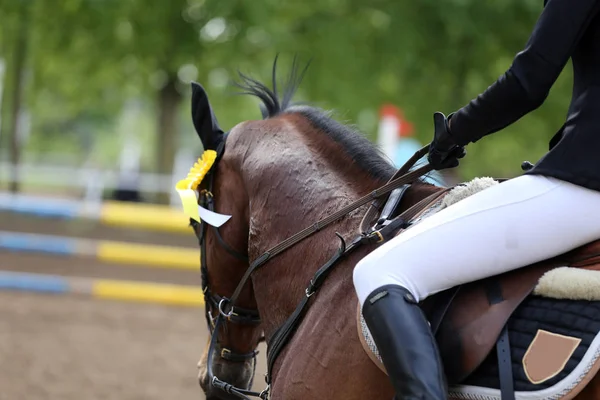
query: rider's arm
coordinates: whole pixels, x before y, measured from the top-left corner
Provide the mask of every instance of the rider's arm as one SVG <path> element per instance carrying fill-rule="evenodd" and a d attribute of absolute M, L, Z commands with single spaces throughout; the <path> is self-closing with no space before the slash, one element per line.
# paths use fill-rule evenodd
<path fill-rule="evenodd" d="M 536 24 L 524 50 L 518 53 L 508 71 L 485 91 L 467 105 L 452 115 L 450 122 L 450 132 L 456 143 L 463 145 L 476 141 L 484 136 L 495 132 L 516 121 L 526 114 L 541 106 L 571 55 L 580 38 L 599 9 L 600 0 L 549 0 Z"/>

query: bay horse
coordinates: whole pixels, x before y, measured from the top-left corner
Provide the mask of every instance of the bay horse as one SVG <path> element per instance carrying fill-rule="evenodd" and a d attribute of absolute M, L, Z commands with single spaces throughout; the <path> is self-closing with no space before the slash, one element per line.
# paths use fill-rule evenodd
<path fill-rule="evenodd" d="M 352 271 L 357 262 L 376 247 L 378 243 L 367 243 L 340 260 L 314 296 L 306 290 L 316 271 L 340 250 L 340 238 L 353 239 L 369 204 L 360 207 L 273 257 L 264 258 L 265 252 L 287 238 L 386 184 L 397 171 L 375 146 L 353 127 L 337 122 L 329 113 L 314 107 L 292 104 L 291 99 L 303 75 L 295 63 L 282 99 L 276 89 L 275 64 L 273 70 L 273 89 L 240 73 L 243 92 L 260 98 L 263 120 L 243 121 L 225 134 L 218 125 L 204 89 L 198 84 L 192 84 L 192 118 L 205 150 L 212 149 L 218 153 L 216 162 L 198 188 L 200 205 L 218 213 L 233 216 L 219 228 L 191 220 L 192 226 L 202 245 L 201 260 L 207 324 L 212 336 L 199 363 L 199 382 L 208 400 L 245 398 L 255 376 L 255 351 L 263 337 L 270 348 L 279 329 L 295 311 L 299 302 L 306 298 L 301 321 L 291 331 L 291 336 L 271 366 L 268 396 L 273 399 L 391 399 L 395 394 L 385 374 L 365 349 L 357 330 L 357 301 L 352 280 Z M 401 198 L 399 209 L 403 211 L 444 189 L 415 178 Z M 596 377 L 575 397 L 580 400 L 600 399 L 600 379 Z M 260 256 L 265 262 L 250 274 L 248 269 Z M 227 309 L 227 300 L 236 297 L 235 307 Z M 238 284 L 247 278 L 249 282 L 238 289 Z"/>

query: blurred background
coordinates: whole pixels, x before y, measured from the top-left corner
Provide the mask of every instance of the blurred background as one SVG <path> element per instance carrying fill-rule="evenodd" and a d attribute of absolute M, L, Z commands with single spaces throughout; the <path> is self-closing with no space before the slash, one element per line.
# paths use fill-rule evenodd
<path fill-rule="evenodd" d="M 181 212 L 174 185 L 203 151 L 190 119 L 190 81 L 199 81 L 207 90 L 222 128 L 229 129 L 241 121 L 261 118 L 256 99 L 236 95 L 231 83 L 238 70 L 268 83 L 275 54 L 280 53 L 280 78 L 285 78 L 294 55 L 311 64 L 295 99 L 333 110 L 338 120 L 356 125 L 399 166 L 432 137 L 432 112 L 452 113 L 491 85 L 510 65 L 515 54 L 523 48 L 543 5 L 543 0 L 307 0 L 301 1 L 251 0 L 0 0 L 0 289 L 0 317 L 0 399 L 128 399 L 203 398 L 195 377 L 195 365 L 206 339 L 199 284 L 197 244 Z M 522 160 L 536 161 L 547 149 L 549 139 L 563 123 L 570 98 L 571 67 L 564 71 L 543 106 L 505 130 L 468 147 L 468 155 L 457 169 L 433 178 L 447 185 L 479 176 L 510 177 L 519 174 Z"/>

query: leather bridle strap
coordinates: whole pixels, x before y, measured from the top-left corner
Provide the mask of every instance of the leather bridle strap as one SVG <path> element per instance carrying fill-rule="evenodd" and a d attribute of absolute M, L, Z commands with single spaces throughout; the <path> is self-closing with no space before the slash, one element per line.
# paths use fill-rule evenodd
<path fill-rule="evenodd" d="M 427 164 L 419 168 L 390 181 L 390 182 L 355 201 L 347 206 L 328 216 L 281 242 L 264 253 L 253 262 L 247 270 L 228 302 L 227 307 L 234 305 L 250 276 L 254 272 L 274 257 L 303 240 L 307 238 L 360 207 L 380 197 L 405 184 L 410 183 L 433 169 L 429 164 Z M 223 307 L 219 307 L 224 316 L 229 315 Z"/>
<path fill-rule="evenodd" d="M 316 272 L 305 291 L 305 295 L 292 314 L 275 332 L 272 337 L 270 345 L 267 350 L 267 368 L 266 381 L 268 386 L 270 386 L 272 377 L 272 373 L 275 362 L 283 349 L 292 337 L 293 333 L 303 319 L 305 310 L 312 295 L 316 293 L 335 265 L 345 256 L 358 247 L 363 244 L 362 237 L 358 237 L 347 248 L 343 238 L 337 234 L 341 241 L 341 246 L 333 257 Z"/>
<path fill-rule="evenodd" d="M 381 208 L 386 200 L 385 198 L 379 198 L 372 202 L 370 206 L 367 210 L 359 226 L 360 232 L 365 232 L 373 220 L 379 213 Z M 407 173 L 413 165 L 427 153 L 429 149 L 429 145 L 426 145 L 415 153 L 402 167 L 398 169 L 388 182 L 390 182 L 399 177 Z M 406 183 L 405 189 L 411 185 L 407 184 Z"/>
<path fill-rule="evenodd" d="M 211 380 L 211 385 L 227 393 L 232 394 L 241 399 L 250 400 L 249 396 L 258 397 L 265 400 L 269 391 L 257 392 L 239 388 L 218 379 L 214 374 L 212 362 L 217 344 L 218 331 L 222 322 L 224 321 L 224 317 L 220 314 L 216 320 L 210 342 L 209 349 L 207 356 L 207 374 Z"/>
<path fill-rule="evenodd" d="M 248 262 L 248 257 L 244 254 L 238 252 L 225 242 L 220 233 L 219 228 L 214 226 L 210 226 L 212 229 L 219 244 L 226 252 L 235 258 L 241 261 Z M 204 193 L 206 205 L 209 210 L 214 212 L 214 204 L 212 194 L 209 190 L 208 192 Z M 214 174 L 211 174 L 211 191 L 212 189 L 212 181 Z"/>
<path fill-rule="evenodd" d="M 341 242 L 339 249 L 333 257 L 318 270 L 310 281 L 305 291 L 305 295 L 292 314 L 275 332 L 271 337 L 270 344 L 267 350 L 267 370 L 266 381 L 269 386 L 271 383 L 273 367 L 278 356 L 291 338 L 295 330 L 301 322 L 304 316 L 304 312 L 308 305 L 309 300 L 319 289 L 329 274 L 341 259 L 362 245 L 368 243 L 378 243 L 389 240 L 396 234 L 399 229 L 407 227 L 411 220 L 428 207 L 432 205 L 448 192 L 449 188 L 432 194 L 411 207 L 399 216 L 391 223 L 385 226 L 379 231 L 380 235 L 376 235 L 371 232 L 361 232 L 347 247 L 343 238 L 340 234 L 336 233 Z"/>

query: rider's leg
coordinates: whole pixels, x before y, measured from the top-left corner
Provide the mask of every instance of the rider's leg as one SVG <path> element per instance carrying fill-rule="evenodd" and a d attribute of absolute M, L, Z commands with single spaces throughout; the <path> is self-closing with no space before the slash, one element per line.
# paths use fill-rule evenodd
<path fill-rule="evenodd" d="M 363 311 L 363 315 L 375 342 L 381 349 L 381 355 L 399 398 L 410 399 L 445 399 L 443 375 L 436 346 L 428 325 L 416 303 L 433 294 L 458 285 L 498 274 L 556 256 L 600 237 L 600 193 L 552 178 L 525 175 L 489 188 L 455 204 L 428 218 L 372 252 L 359 262 L 354 271 L 354 283 Z"/>

